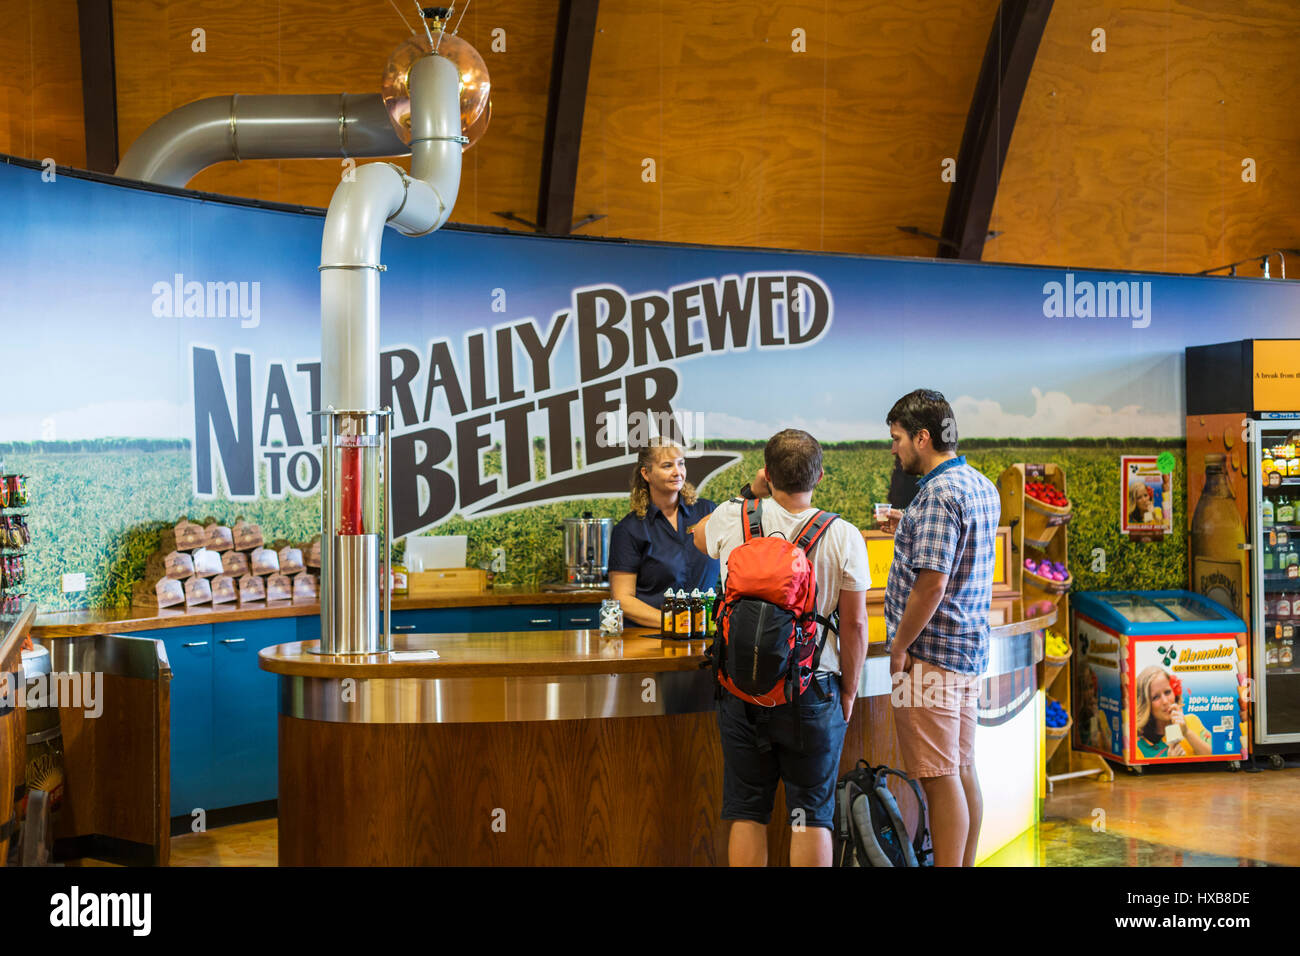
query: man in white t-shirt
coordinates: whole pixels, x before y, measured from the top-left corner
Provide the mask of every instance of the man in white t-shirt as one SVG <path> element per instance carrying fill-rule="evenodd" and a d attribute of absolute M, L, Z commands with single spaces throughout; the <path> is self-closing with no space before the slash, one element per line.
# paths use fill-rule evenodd
<path fill-rule="evenodd" d="M 791 818 L 791 864 L 829 866 L 831 862 L 834 796 L 844 735 L 856 699 L 867 648 L 866 590 L 871 586 L 865 541 L 857 527 L 839 517 L 824 532 L 810 555 L 818 586 L 816 612 L 825 619 L 839 611 L 839 635 L 827 630 L 814 681 L 797 701 L 773 708 L 757 707 L 724 691 L 718 709 L 724 764 L 723 819 L 733 821 L 729 837 L 729 863 L 734 866 L 763 866 L 767 859 L 766 827 L 771 815 L 777 782 L 784 782 L 787 808 Z M 821 445 L 807 432 L 789 428 L 772 437 L 764 451 L 765 466 L 741 495 L 762 499 L 762 528 L 765 536 L 779 535 L 792 542 L 817 511 L 811 502 L 813 490 L 823 477 Z M 734 499 L 721 505 L 694 529 L 696 547 L 720 561 L 724 591 L 728 556 L 744 539 L 743 499 Z M 795 706 L 800 707 L 797 733 L 793 719 Z"/>

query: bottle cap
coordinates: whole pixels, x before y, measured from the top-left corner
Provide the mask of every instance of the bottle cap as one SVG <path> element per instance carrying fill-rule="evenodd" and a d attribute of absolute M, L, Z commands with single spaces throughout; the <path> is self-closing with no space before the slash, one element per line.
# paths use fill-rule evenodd
<path fill-rule="evenodd" d="M 668 588 L 664 593 L 665 598 L 670 598 L 674 596 L 673 588 Z"/>
<path fill-rule="evenodd" d="M 714 588 L 710 587 L 705 594 L 706 597 L 716 597 L 716 593 Z"/>
<path fill-rule="evenodd" d="M 699 598 L 702 596 L 700 591 L 697 587 L 691 590 L 690 598 L 695 599 Z"/>
<path fill-rule="evenodd" d="M 680 589 L 676 592 L 677 599 L 682 600 L 686 599 L 686 594 L 684 590 Z"/>

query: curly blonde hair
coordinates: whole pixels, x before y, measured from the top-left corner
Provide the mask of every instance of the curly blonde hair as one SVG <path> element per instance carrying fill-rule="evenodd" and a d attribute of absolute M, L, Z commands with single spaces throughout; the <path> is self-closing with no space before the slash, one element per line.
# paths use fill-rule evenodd
<path fill-rule="evenodd" d="M 677 444 L 655 436 L 646 446 L 641 448 L 631 478 L 630 508 L 641 519 L 646 515 L 650 501 L 650 490 L 648 482 L 642 474 L 642 469 L 649 469 L 670 451 L 681 456 L 682 448 Z M 698 500 L 698 492 L 694 485 L 685 481 L 679 494 L 681 501 L 689 506 Z"/>

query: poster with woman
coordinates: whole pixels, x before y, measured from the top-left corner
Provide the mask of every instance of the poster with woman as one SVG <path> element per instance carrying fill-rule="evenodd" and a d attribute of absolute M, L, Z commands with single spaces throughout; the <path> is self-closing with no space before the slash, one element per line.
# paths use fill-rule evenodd
<path fill-rule="evenodd" d="M 1162 470 L 1158 456 L 1121 456 L 1121 532 L 1135 540 L 1157 540 L 1173 533 L 1173 470 Z"/>

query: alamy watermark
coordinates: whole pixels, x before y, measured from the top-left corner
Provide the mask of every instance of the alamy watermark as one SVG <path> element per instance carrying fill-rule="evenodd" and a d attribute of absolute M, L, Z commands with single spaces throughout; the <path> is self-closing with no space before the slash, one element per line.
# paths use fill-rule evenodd
<path fill-rule="evenodd" d="M 625 404 L 621 404 L 616 412 L 599 412 L 596 417 L 597 426 L 596 445 L 602 448 L 627 446 L 633 450 L 648 447 L 655 438 L 673 442 L 684 451 L 702 449 L 705 413 L 681 410 L 667 411 L 650 411 L 634 410 L 629 412 Z"/>
<path fill-rule="evenodd" d="M 26 681 L 20 673 L 5 672 L 0 683 L 0 706 L 33 708 L 54 707 L 80 708 L 87 719 L 99 718 L 103 712 L 103 690 L 104 676 L 102 672 L 57 672 L 37 675 Z"/>
<path fill-rule="evenodd" d="M 1129 319 L 1133 328 L 1148 328 L 1152 319 L 1152 283 L 1148 281 L 1106 281 L 1076 280 L 1073 273 L 1066 273 L 1064 282 L 1050 281 L 1042 286 L 1043 297 L 1042 314 L 1048 318 L 1120 318 Z"/>
<path fill-rule="evenodd" d="M 153 296 L 152 315 L 158 318 L 240 318 L 242 328 L 257 328 L 260 324 L 260 281 L 206 281 L 187 280 L 183 273 L 175 273 L 171 281 L 156 281 L 150 289 Z"/>

